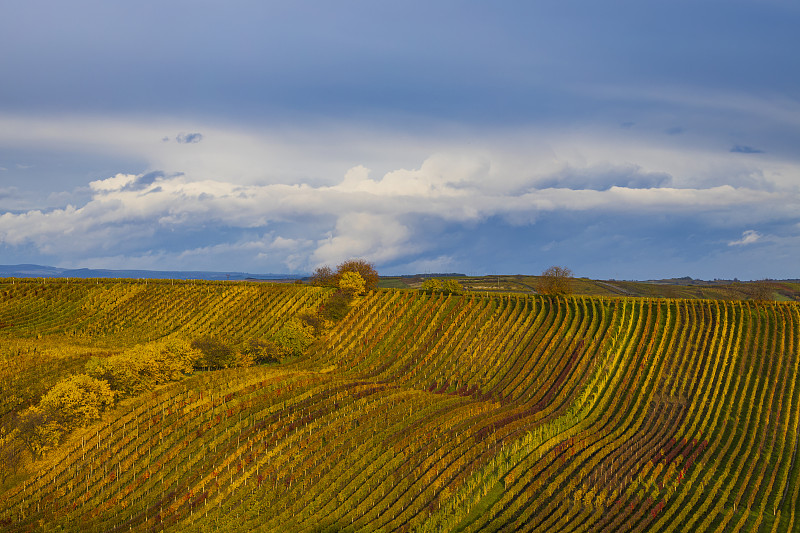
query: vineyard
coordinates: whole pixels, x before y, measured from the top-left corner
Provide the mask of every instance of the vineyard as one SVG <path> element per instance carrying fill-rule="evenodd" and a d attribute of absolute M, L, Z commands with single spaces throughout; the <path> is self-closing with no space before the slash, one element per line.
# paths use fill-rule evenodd
<path fill-rule="evenodd" d="M 416 291 L 378 290 L 361 297 L 342 321 L 320 334 L 303 356 L 280 365 L 203 372 L 122 402 L 98 423 L 73 433 L 61 447 L 34 465 L 32 474 L 0 494 L 0 527 L 5 531 L 393 531 L 790 532 L 800 529 L 800 481 L 796 461 L 800 416 L 800 306 L 794 302 L 534 296 L 507 294 L 425 295 Z M 223 335 L 240 341 L 269 334 L 291 317 L 324 304 L 330 292 L 308 286 L 240 283 L 6 280 L 0 283 L 0 338 L 17 373 L 3 372 L 3 388 L 36 389 L 33 370 L 21 359 L 53 362 L 58 372 L 69 372 L 88 356 L 171 336 Z M 53 345 L 67 346 L 62 357 L 41 357 Z"/>

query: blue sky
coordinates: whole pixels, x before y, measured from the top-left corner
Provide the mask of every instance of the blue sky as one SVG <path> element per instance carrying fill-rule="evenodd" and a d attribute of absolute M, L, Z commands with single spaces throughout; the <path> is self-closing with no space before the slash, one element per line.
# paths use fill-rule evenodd
<path fill-rule="evenodd" d="M 538 273 L 554 263 L 569 266 L 577 275 L 597 278 L 644 279 L 678 276 L 751 279 L 800 277 L 800 36 L 800 7 L 795 1 L 642 1 L 240 2 L 196 1 L 141 2 L 7 0 L 0 11 L 0 264 L 31 262 L 67 267 L 177 269 L 298 273 L 358 256 L 375 262 L 381 272 Z"/>

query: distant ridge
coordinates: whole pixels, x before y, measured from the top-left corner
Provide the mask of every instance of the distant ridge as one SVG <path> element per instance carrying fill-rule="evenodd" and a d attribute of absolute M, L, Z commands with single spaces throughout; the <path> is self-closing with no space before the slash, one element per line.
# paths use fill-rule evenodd
<path fill-rule="evenodd" d="M 186 279 L 209 280 L 292 280 L 302 278 L 306 275 L 272 274 L 255 274 L 239 272 L 193 271 L 122 270 L 78 268 L 72 269 L 32 264 L 20 264 L 18 265 L 0 265 L 0 277 L 32 277 L 55 278 L 120 278 L 143 279 Z"/>
<path fill-rule="evenodd" d="M 407 274 L 393 277 L 406 278 L 426 278 L 449 277 L 466 277 L 466 274 L 460 273 L 422 273 L 420 274 Z"/>

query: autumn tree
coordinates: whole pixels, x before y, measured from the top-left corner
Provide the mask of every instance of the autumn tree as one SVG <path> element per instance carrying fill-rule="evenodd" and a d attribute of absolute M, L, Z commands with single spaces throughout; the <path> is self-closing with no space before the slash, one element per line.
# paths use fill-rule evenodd
<path fill-rule="evenodd" d="M 325 318 L 320 309 L 313 310 L 311 309 L 307 309 L 297 315 L 297 318 L 306 326 L 311 328 L 314 336 L 320 335 L 323 331 L 325 327 Z"/>
<path fill-rule="evenodd" d="M 316 286 L 333 287 L 339 287 L 339 283 L 343 274 L 347 272 L 351 272 L 359 274 L 365 283 L 365 290 L 372 290 L 377 289 L 379 279 L 379 275 L 374 266 L 374 265 L 362 259 L 350 259 L 338 265 L 335 273 L 332 268 L 326 265 L 316 268 L 310 279 L 311 284 Z"/>
<path fill-rule="evenodd" d="M 369 290 L 377 289 L 379 277 L 374 265 L 362 259 L 350 259 L 339 264 L 335 272 L 328 265 L 317 267 L 310 279 L 313 285 L 325 287 L 337 288 L 321 306 L 315 311 L 306 311 L 298 316 L 304 326 L 317 335 L 322 331 L 327 321 L 334 322 L 341 320 L 349 311 L 353 298 Z"/>
<path fill-rule="evenodd" d="M 106 380 L 97 379 L 85 374 L 78 374 L 70 377 L 59 382 L 45 394 L 38 407 L 55 415 L 53 419 L 67 429 L 85 425 L 99 418 L 101 412 L 104 408 L 113 404 L 116 395 Z"/>
<path fill-rule="evenodd" d="M 336 275 L 340 277 L 346 272 L 357 272 L 364 280 L 364 288 L 367 290 L 373 290 L 378 288 L 378 281 L 380 277 L 377 270 L 375 270 L 375 265 L 363 259 L 349 259 L 336 267 Z"/>
<path fill-rule="evenodd" d="M 312 285 L 324 287 L 336 287 L 338 284 L 338 278 L 336 273 L 332 270 L 330 266 L 325 265 L 320 267 L 316 268 L 310 279 Z"/>
<path fill-rule="evenodd" d="M 340 275 L 339 284 L 338 283 L 340 290 L 352 297 L 364 293 L 366 284 L 364 279 L 358 272 L 346 271 Z"/>
<path fill-rule="evenodd" d="M 101 411 L 115 402 L 115 393 L 105 380 L 97 379 L 85 374 L 79 374 L 62 380 L 46 393 L 38 405 L 25 410 L 20 417 L 20 437 L 34 458 L 38 458 L 58 445 L 63 434 L 100 418 Z"/>
<path fill-rule="evenodd" d="M 572 281 L 573 275 L 572 271 L 568 268 L 560 266 L 551 266 L 541 273 L 537 286 L 537 290 L 540 294 L 551 295 L 565 295 L 572 293 Z"/>
<path fill-rule="evenodd" d="M 137 345 L 119 354 L 104 358 L 94 357 L 87 362 L 86 371 L 90 376 L 107 381 L 113 389 L 125 395 L 133 395 L 149 390 L 160 384 L 181 379 L 186 375 L 192 373 L 195 363 L 206 355 L 197 347 L 191 346 L 188 342 L 180 340 L 169 340 Z"/>
<path fill-rule="evenodd" d="M 379 275 L 373 264 L 361 259 L 350 259 L 338 265 L 337 270 L 337 275 L 340 276 L 346 272 L 354 272 L 359 274 L 364 280 L 366 290 L 372 290 L 377 289 L 379 279 Z"/>
<path fill-rule="evenodd" d="M 56 448 L 65 429 L 56 421 L 52 412 L 34 406 L 27 409 L 21 413 L 18 421 L 19 439 L 34 459 L 38 459 L 52 449 Z"/>

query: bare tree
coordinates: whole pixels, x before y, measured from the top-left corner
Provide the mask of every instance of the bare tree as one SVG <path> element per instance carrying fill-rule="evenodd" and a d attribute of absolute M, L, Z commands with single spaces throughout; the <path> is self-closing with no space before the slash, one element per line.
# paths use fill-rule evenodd
<path fill-rule="evenodd" d="M 311 284 L 318 286 L 336 287 L 338 284 L 338 280 L 337 275 L 328 265 L 317 267 L 311 277 Z"/>
<path fill-rule="evenodd" d="M 553 295 L 565 295 L 572 293 L 572 281 L 573 275 L 572 271 L 568 268 L 560 266 L 552 266 L 541 273 L 537 286 L 537 290 L 540 294 Z"/>

